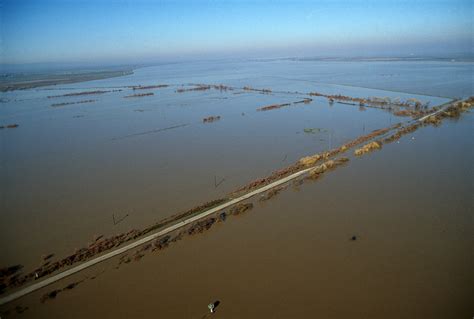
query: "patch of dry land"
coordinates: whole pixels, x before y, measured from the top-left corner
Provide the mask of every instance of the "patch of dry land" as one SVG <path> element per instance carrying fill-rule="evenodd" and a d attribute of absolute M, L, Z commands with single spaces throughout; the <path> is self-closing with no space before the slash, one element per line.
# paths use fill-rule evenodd
<path fill-rule="evenodd" d="M 47 86 L 82 82 L 123 76 L 133 74 L 132 70 L 116 70 L 114 71 L 86 72 L 82 73 L 54 74 L 44 74 L 22 75 L 15 75 L 4 78 L 0 82 L 0 92 L 19 90 L 23 90 Z"/>

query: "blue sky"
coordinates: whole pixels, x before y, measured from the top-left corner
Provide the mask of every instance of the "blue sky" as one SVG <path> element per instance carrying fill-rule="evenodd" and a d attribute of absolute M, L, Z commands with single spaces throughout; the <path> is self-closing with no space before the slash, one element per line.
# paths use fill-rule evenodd
<path fill-rule="evenodd" d="M 152 60 L 200 57 L 227 57 L 308 56 L 335 55 L 339 56 L 428 54 L 437 55 L 473 51 L 473 6 L 471 0 L 411 1 L 377 0 L 329 1 L 194 1 L 190 0 L 150 1 L 87 0 L 82 1 L 62 0 L 1 0 L 1 40 L 0 51 L 3 63 L 70 62 L 89 62 L 108 61 L 133 63 Z"/>

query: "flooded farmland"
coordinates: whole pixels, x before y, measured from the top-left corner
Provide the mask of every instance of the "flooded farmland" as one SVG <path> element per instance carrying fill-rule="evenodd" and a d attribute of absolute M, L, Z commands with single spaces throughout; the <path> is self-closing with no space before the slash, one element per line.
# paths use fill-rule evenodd
<path fill-rule="evenodd" d="M 407 108 L 401 104 L 416 98 L 419 113 L 474 94 L 471 63 L 429 62 L 335 62 L 278 60 L 255 62 L 184 63 L 136 69 L 134 74 L 115 78 L 2 93 L 0 126 L 18 125 L 0 130 L 2 212 L 0 216 L 2 250 L 0 266 L 22 265 L 20 273 L 30 273 L 41 265 L 61 259 L 99 240 L 134 230 L 140 230 L 176 214 L 217 199 L 229 197 L 235 191 L 311 155 L 329 151 L 376 130 L 409 123 L 414 118 L 395 115 Z M 425 126 L 364 156 L 351 157 L 349 162 L 318 178 L 291 182 L 264 200 L 251 199 L 252 208 L 237 214 L 220 215 L 183 236 L 176 234 L 158 248 L 138 248 L 0 307 L 4 314 L 26 318 L 106 316 L 181 318 L 203 318 L 208 302 L 219 301 L 215 316 L 224 318 L 253 317 L 302 317 L 318 315 L 325 317 L 454 317 L 472 314 L 474 256 L 472 252 L 473 126 L 473 113 L 465 112 L 458 119 L 445 118 L 439 126 Z M 334 96 L 365 100 L 356 102 Z"/>

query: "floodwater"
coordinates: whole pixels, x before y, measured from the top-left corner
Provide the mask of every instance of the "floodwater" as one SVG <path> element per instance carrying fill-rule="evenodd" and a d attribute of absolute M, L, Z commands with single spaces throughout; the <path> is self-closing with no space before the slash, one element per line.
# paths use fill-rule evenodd
<path fill-rule="evenodd" d="M 267 62 L 184 63 L 139 69 L 131 76 L 2 94 L 0 125 L 18 123 L 19 128 L 0 130 L 1 156 L 1 266 L 22 263 L 28 271 L 40 263 L 42 254 L 55 253 L 58 259 L 87 244 L 94 235 L 109 235 L 149 225 L 169 215 L 225 195 L 254 179 L 268 175 L 273 170 L 287 166 L 303 156 L 329 149 L 373 130 L 406 120 L 382 110 L 339 104 L 329 105 L 326 99 L 316 98 L 309 104 L 299 104 L 260 113 L 255 108 L 271 104 L 299 101 L 308 96 L 288 92 L 318 92 L 363 97 L 417 98 L 438 106 L 453 97 L 473 96 L 472 64 L 441 62 L 319 62 L 271 61 Z M 117 260 L 113 260 L 5 306 L 21 305 L 30 307 L 21 317 L 118 317 L 203 318 L 209 302 L 219 300 L 216 316 L 224 318 L 351 317 L 435 318 L 460 317 L 474 313 L 469 299 L 474 295 L 473 216 L 473 114 L 467 114 L 457 121 L 447 119 L 439 128 L 425 127 L 378 152 L 360 158 L 317 181 L 290 188 L 266 203 L 257 203 L 252 211 L 222 223 L 203 234 L 187 238 L 162 251 L 116 269 Z M 273 89 L 273 93 L 210 90 L 175 93 L 184 84 L 187 89 L 192 82 Z M 43 304 L 38 301 L 43 293 L 87 276 L 97 276 Z M 98 89 L 123 89 L 99 95 L 52 98 L 46 96 Z M 125 86 L 171 84 L 168 88 L 133 91 Z M 52 108 L 50 104 L 92 99 L 98 101 Z M 154 92 L 153 96 L 123 99 L 128 94 Z M 203 117 L 222 116 L 218 122 L 202 123 Z M 317 128 L 316 134 L 305 133 L 304 128 Z M 112 218 L 124 219 L 115 226 Z"/>

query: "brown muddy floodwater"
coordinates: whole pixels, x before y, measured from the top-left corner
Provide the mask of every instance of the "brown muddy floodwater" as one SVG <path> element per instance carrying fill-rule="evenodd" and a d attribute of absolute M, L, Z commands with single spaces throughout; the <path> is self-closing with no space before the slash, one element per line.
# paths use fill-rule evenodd
<path fill-rule="evenodd" d="M 293 183 L 269 200 L 252 199 L 253 209 L 218 223 L 208 230 L 170 244 L 166 249 L 144 252 L 143 256 L 131 251 L 0 307 L 2 318 L 227 318 L 469 318 L 473 316 L 474 274 L 473 136 L 474 115 L 466 112 L 458 119 L 444 119 L 439 127 L 425 126 L 378 150 L 350 160 L 347 164 L 313 181 L 307 180 L 299 185 Z M 108 236 L 136 228 L 142 228 L 172 214 L 222 196 L 253 180 L 292 163 L 304 156 L 330 149 L 371 131 L 409 120 L 381 110 L 328 102 L 318 96 L 311 102 L 258 112 L 257 108 L 291 103 L 308 97 L 288 91 L 338 93 L 357 97 L 382 96 L 408 98 L 415 95 L 359 88 L 273 80 L 268 82 L 216 73 L 215 78 L 227 77 L 227 81 L 207 79 L 207 83 L 222 83 L 242 87 L 241 82 L 284 92 L 277 93 L 204 91 L 194 90 L 178 93 L 176 83 L 201 83 L 196 75 L 184 81 L 179 77 L 166 81 L 152 77 L 155 73 L 143 69 L 132 76 L 84 83 L 72 90 L 8 93 L 1 124 L 19 123 L 17 128 L 0 131 L 2 147 L 2 212 L 0 216 L 2 251 L 0 267 L 22 264 L 26 273 L 39 265 L 42 255 L 54 253 L 53 260 L 62 258 L 90 242 L 95 234 Z M 74 102 L 65 98 L 53 102 L 46 96 L 97 89 L 101 86 L 125 90 L 91 97 L 98 101 L 51 108 L 50 104 Z M 127 85 L 155 86 L 154 95 L 123 99 L 134 92 Z M 418 95 L 418 99 L 438 105 L 449 99 Z M 210 315 L 206 305 L 219 300 L 215 314 Z"/>
<path fill-rule="evenodd" d="M 144 258 L 115 269 L 119 260 L 113 260 L 15 302 L 9 306 L 26 305 L 30 308 L 20 316 L 26 318 L 82 318 L 86 317 L 177 318 L 204 318 L 210 301 L 220 300 L 215 318 L 292 318 L 296 317 L 351 318 L 460 318 L 471 316 L 474 276 L 472 197 L 458 189 L 460 185 L 472 189 L 473 174 L 472 165 L 473 154 L 469 143 L 462 142 L 462 136 L 472 131 L 474 117 L 470 114 L 457 122 L 450 121 L 437 128 L 424 128 L 365 158 L 361 158 L 315 182 L 308 182 L 297 188 L 290 188 L 271 200 L 260 204 L 244 215 L 230 218 L 205 233 L 184 239 L 159 252 L 147 254 Z M 44 293 L 85 278 L 78 287 L 42 304 L 38 301 Z"/>

